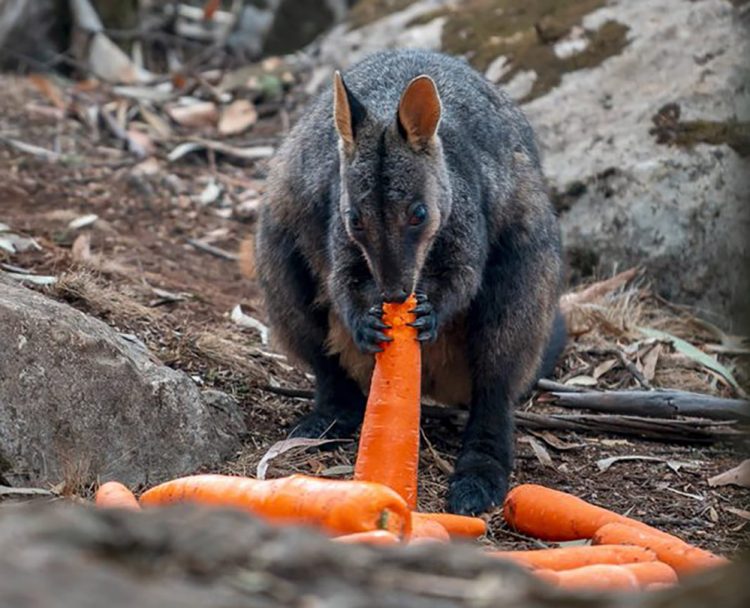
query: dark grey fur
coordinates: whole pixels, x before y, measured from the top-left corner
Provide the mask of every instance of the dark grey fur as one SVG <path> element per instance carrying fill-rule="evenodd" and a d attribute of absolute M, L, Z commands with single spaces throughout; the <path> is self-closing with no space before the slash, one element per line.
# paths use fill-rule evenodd
<path fill-rule="evenodd" d="M 540 374 L 550 371 L 565 341 L 564 325 L 557 311 L 561 271 L 559 228 L 546 193 L 532 130 L 524 116 L 507 96 L 458 59 L 423 51 L 393 51 L 374 54 L 343 75 L 352 105 L 356 152 L 340 155 L 330 90 L 322 94 L 306 111 L 281 148 L 271 171 L 269 197 L 261 215 L 257 254 L 260 282 L 266 294 L 269 320 L 283 348 L 312 367 L 317 379 L 316 408 L 296 427 L 296 435 L 351 436 L 361 421 L 365 402 L 351 345 L 368 353 L 383 335 L 370 309 L 386 300 L 398 300 L 413 287 L 424 293 L 418 321 L 425 363 L 423 388 L 427 393 L 442 383 L 466 381 L 469 392 L 447 391 L 472 409 L 449 493 L 449 509 L 461 513 L 479 513 L 503 500 L 512 463 L 512 408 Z M 423 73 L 434 79 L 443 105 L 437 141 L 421 151 L 408 146 L 396 117 L 400 97 L 410 81 Z M 425 227 L 412 227 L 406 222 L 416 201 L 425 201 L 429 217 Z M 351 214 L 357 214 L 365 228 L 353 237 Z M 440 356 L 452 362 L 438 369 Z M 344 338 L 336 334 L 337 325 L 346 329 Z M 464 369 L 453 361 L 466 361 Z"/>

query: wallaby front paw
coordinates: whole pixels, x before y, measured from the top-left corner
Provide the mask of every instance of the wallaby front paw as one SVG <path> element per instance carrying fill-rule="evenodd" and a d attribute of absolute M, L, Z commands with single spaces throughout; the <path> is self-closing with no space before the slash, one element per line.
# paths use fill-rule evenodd
<path fill-rule="evenodd" d="M 353 335 L 354 342 L 361 352 L 372 354 L 383 350 L 382 343 L 392 341 L 392 338 L 385 334 L 383 330 L 391 328 L 382 321 L 383 312 L 382 305 L 378 305 L 370 308 L 355 324 Z"/>
<path fill-rule="evenodd" d="M 502 470 L 493 468 L 492 470 L 474 471 L 457 471 L 450 483 L 448 498 L 448 510 L 453 513 L 464 515 L 476 515 L 486 512 L 502 503 L 507 491 L 507 480 Z"/>
<path fill-rule="evenodd" d="M 416 293 L 417 305 L 411 310 L 417 317 L 415 321 L 409 325 L 417 329 L 418 333 L 417 339 L 422 342 L 434 342 L 437 337 L 437 316 L 433 306 L 429 301 L 426 294 L 419 292 Z"/>

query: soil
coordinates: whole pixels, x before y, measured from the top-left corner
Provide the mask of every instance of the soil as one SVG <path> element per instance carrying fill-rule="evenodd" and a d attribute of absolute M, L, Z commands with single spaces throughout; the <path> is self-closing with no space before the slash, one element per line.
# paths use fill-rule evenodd
<path fill-rule="evenodd" d="M 279 396 L 263 387 L 312 388 L 311 377 L 268 352 L 257 331 L 234 324 L 228 314 L 239 303 L 246 314 L 263 321 L 262 299 L 254 280 L 244 277 L 235 260 L 216 257 L 187 243 L 213 234 L 212 245 L 232 254 L 253 230 L 252 219 L 237 213 L 241 200 L 253 200 L 262 194 L 267 167 L 265 160 L 240 167 L 223 158 L 189 156 L 170 164 L 160 152 L 154 175 L 138 175 L 145 167 L 103 134 L 98 142 L 79 121 L 56 118 L 37 109 L 46 102 L 25 80 L 2 77 L 0 103 L 0 221 L 19 233 L 35 238 L 41 249 L 11 255 L 0 249 L 0 262 L 58 278 L 58 284 L 43 290 L 105 320 L 120 331 L 138 336 L 164 363 L 187 372 L 201 384 L 234 394 L 246 413 L 249 431 L 244 448 L 223 470 L 253 476 L 259 461 L 271 445 L 285 438 L 297 418 L 311 408 L 310 399 Z M 691 445 L 668 444 L 629 437 L 562 432 L 533 436 L 519 430 L 513 484 L 531 482 L 557 488 L 650 523 L 708 549 L 731 556 L 749 543 L 750 491 L 732 486 L 710 488 L 706 479 L 738 464 L 744 456 L 737 444 Z M 443 509 L 449 471 L 460 444 L 460 430 L 448 420 L 426 419 L 421 460 L 421 509 Z M 295 471 L 343 477 L 350 473 L 355 447 L 353 440 L 329 451 L 293 449 L 270 462 L 269 477 Z M 592 365 L 608 359 L 606 352 L 585 357 L 574 339 L 556 373 L 558 381 L 590 372 Z M 498 510 L 489 515 L 489 534 L 484 543 L 508 549 L 539 546 L 538 542 L 508 531 Z M 277 141 L 286 122 L 278 112 L 264 117 L 252 132 L 251 141 Z M 63 153 L 62 160 L 48 161 L 8 145 L 7 137 Z M 211 178 L 224 187 L 226 206 L 195 201 Z M 713 375 L 691 370 L 691 378 L 707 391 L 729 394 Z M 626 370 L 612 370 L 601 377 L 623 389 L 638 386 Z M 596 463 L 604 458 L 643 455 L 665 460 L 622 460 L 601 473 Z M 76 231 L 67 227 L 71 220 L 92 212 L 100 218 L 91 226 Z M 558 411 L 534 397 L 520 407 L 542 414 Z M 676 382 L 680 375 L 655 375 L 656 387 Z M 90 485 L 74 489 L 82 497 L 90 496 Z"/>

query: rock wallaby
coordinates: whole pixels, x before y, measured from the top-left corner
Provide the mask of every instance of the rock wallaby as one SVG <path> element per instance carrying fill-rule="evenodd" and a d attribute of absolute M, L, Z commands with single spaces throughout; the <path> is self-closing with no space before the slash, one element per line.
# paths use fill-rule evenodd
<path fill-rule="evenodd" d="M 270 324 L 280 347 L 312 369 L 317 380 L 314 408 L 292 431 L 296 437 L 352 437 L 363 418 L 366 392 L 376 353 L 386 338 L 380 317 L 382 302 L 404 301 L 413 290 L 418 294 L 416 327 L 423 345 L 423 393 L 443 403 L 469 406 L 470 414 L 448 494 L 448 508 L 455 513 L 480 513 L 502 502 L 512 464 L 513 407 L 540 375 L 550 371 L 565 342 L 565 326 L 558 309 L 561 269 L 559 225 L 547 195 L 531 126 L 508 97 L 459 59 L 432 52 L 403 50 L 375 53 L 343 74 L 335 73 L 332 87 L 313 102 L 283 143 L 271 168 L 267 200 L 261 213 L 256 252 L 259 281 L 265 293 Z"/>

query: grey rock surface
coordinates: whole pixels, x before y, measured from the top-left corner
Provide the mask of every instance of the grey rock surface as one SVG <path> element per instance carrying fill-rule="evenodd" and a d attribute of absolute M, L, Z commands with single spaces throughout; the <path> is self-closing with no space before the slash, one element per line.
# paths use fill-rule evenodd
<path fill-rule="evenodd" d="M 544 155 L 545 172 L 557 192 L 578 191 L 561 214 L 565 246 L 604 273 L 639 263 L 646 267 L 660 293 L 671 299 L 735 318 L 747 303 L 750 219 L 750 160 L 728 145 L 699 143 L 689 147 L 663 145 L 652 134 L 653 118 L 666 104 L 678 104 L 681 121 L 750 121 L 750 31 L 729 1 L 710 0 L 694 3 L 675 0 L 613 2 L 586 17 L 583 24 L 590 29 L 610 19 L 627 25 L 629 43 L 622 52 L 595 68 L 567 73 L 559 87 L 523 106 L 538 132 Z"/>
<path fill-rule="evenodd" d="M 213 391 L 203 395 L 187 375 L 158 363 L 138 342 L 128 340 L 101 321 L 12 282 L 0 273 L 0 460 L 0 476 L 13 485 L 57 483 L 65 479 L 82 481 L 116 479 L 130 485 L 149 484 L 220 462 L 240 447 L 240 435 L 247 430 L 237 404 L 231 397 Z"/>

